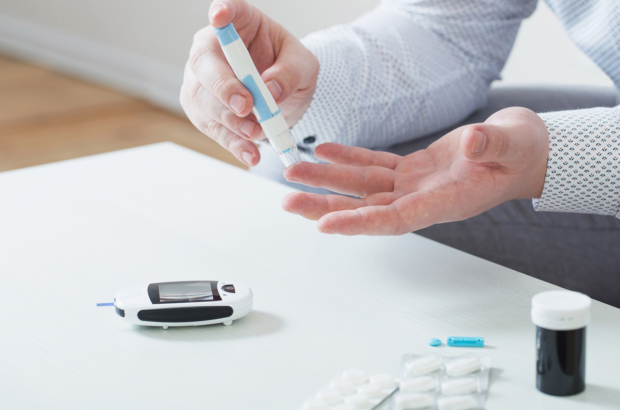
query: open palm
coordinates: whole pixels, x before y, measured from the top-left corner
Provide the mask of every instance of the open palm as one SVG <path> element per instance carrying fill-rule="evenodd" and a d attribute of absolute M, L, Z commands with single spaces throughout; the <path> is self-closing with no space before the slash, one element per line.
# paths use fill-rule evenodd
<path fill-rule="evenodd" d="M 331 143 L 323 144 L 316 148 L 314 155 L 330 164 L 303 163 L 284 172 L 288 180 L 357 197 L 338 195 L 321 195 L 298 192 L 287 195 L 281 204 L 285 210 L 319 222 L 318 229 L 325 233 L 337 233 L 347 235 L 398 235 L 414 231 L 434 224 L 466 219 L 485 211 L 507 200 L 530 197 L 540 197 L 544 183 L 548 146 L 548 136 L 545 125 L 535 113 L 523 108 L 508 108 L 493 115 L 484 123 L 461 127 L 447 134 L 428 148 L 403 157 L 391 153 L 374 151 Z"/>

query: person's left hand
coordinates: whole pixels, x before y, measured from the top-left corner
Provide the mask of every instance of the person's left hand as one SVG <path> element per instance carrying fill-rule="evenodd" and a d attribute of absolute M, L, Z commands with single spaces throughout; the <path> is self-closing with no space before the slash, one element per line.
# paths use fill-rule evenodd
<path fill-rule="evenodd" d="M 508 200 L 523 198 L 539 198 L 542 194 L 546 171 L 549 140 L 545 124 L 534 112 L 524 108 L 516 107 L 498 111 L 483 123 L 465 126 L 450 132 L 427 148 L 403 157 L 393 154 L 329 143 L 317 146 L 315 156 L 331 164 L 304 163 L 283 172 L 287 180 L 359 197 L 355 198 L 339 195 L 322 195 L 298 192 L 287 195 L 282 202 L 282 207 L 287 211 L 318 222 L 320 232 L 349 235 L 400 235 L 436 224 L 466 219 L 481 213 Z"/>

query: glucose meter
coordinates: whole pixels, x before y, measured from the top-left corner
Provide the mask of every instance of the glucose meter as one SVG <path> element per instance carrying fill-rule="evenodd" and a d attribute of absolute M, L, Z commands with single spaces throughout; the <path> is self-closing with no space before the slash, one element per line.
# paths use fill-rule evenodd
<path fill-rule="evenodd" d="M 130 323 L 145 326 L 162 326 L 165 330 L 170 326 L 196 326 L 222 323 L 227 326 L 231 325 L 233 321 L 246 315 L 251 311 L 253 303 L 253 295 L 251 289 L 246 286 L 218 281 L 180 281 L 178 282 L 164 282 L 123 289 L 116 293 L 114 302 L 116 313 Z"/>

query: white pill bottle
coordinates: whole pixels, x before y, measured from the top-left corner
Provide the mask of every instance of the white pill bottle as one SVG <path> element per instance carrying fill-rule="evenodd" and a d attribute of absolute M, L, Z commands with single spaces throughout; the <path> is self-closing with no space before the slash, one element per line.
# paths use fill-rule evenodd
<path fill-rule="evenodd" d="M 532 307 L 531 314 L 532 320 L 536 327 L 536 344 L 537 354 L 536 369 L 537 375 L 536 382 L 538 390 L 546 394 L 557 396 L 568 396 L 580 393 L 585 390 L 586 336 L 586 326 L 590 321 L 591 299 L 582 293 L 561 290 L 538 293 L 532 299 Z"/>

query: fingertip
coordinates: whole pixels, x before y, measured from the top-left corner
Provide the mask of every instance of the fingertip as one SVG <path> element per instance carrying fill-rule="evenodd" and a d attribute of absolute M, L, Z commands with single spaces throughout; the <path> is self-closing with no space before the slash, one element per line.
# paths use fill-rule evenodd
<path fill-rule="evenodd" d="M 314 154 L 315 157 L 322 160 L 327 147 L 325 146 L 330 143 L 324 143 L 315 147 Z"/>
<path fill-rule="evenodd" d="M 335 234 L 335 233 L 330 226 L 329 222 L 327 217 L 320 218 L 317 224 L 317 230 L 322 233 L 327 234 Z"/>
<path fill-rule="evenodd" d="M 466 126 L 462 132 L 461 137 L 461 151 L 466 157 L 471 158 L 480 154 L 484 150 L 486 143 L 486 137 L 483 130 L 477 124 L 475 125 Z"/>
<path fill-rule="evenodd" d="M 241 161 L 249 167 L 253 167 L 257 165 L 260 161 L 260 153 L 254 144 L 246 140 L 239 138 L 239 146 L 232 152 L 236 152 L 235 156 Z"/>
<path fill-rule="evenodd" d="M 261 76 L 270 90 L 276 101 L 281 101 L 285 100 L 297 90 L 302 90 L 313 93 L 317 81 L 319 69 L 319 62 L 316 56 L 309 50 L 297 39 L 289 33 L 285 33 L 280 44 L 280 51 L 273 65 L 263 72 Z"/>
<path fill-rule="evenodd" d="M 281 85 L 274 79 L 267 81 L 266 85 L 276 103 L 279 103 L 281 98 L 283 94 L 283 91 Z"/>
<path fill-rule="evenodd" d="M 256 148 L 256 151 L 252 154 L 252 158 L 249 165 L 250 167 L 254 167 L 258 165 L 260 161 L 261 156 L 259 151 Z M 252 145 L 254 145 L 253 143 Z"/>
<path fill-rule="evenodd" d="M 295 193 L 290 193 L 283 197 L 281 201 L 281 206 L 284 211 L 291 213 L 293 213 L 292 210 L 291 205 L 292 199 L 289 197 Z"/>
<path fill-rule="evenodd" d="M 258 140 L 266 138 L 266 136 L 265 136 L 261 126 L 257 122 L 257 127 L 256 125 L 249 136 L 250 139 L 253 140 Z"/>
<path fill-rule="evenodd" d="M 296 214 L 298 213 L 294 210 L 296 209 L 296 204 L 300 193 L 296 192 L 295 192 L 287 194 L 283 199 L 282 198 L 281 205 L 283 210 L 290 213 Z"/>
<path fill-rule="evenodd" d="M 226 2 L 222 1 L 218 1 L 211 4 L 209 15 L 209 19 L 212 26 L 216 28 L 220 28 L 225 26 L 231 22 L 234 16 L 234 11 L 231 5 Z"/>
<path fill-rule="evenodd" d="M 232 94 L 228 100 L 227 104 L 232 111 L 239 117 L 245 117 L 249 115 L 252 111 L 253 105 L 253 100 L 251 95 L 246 89 L 241 87 L 237 87 L 232 93 Z"/>
<path fill-rule="evenodd" d="M 343 210 L 329 213 L 321 217 L 318 222 L 317 228 L 320 232 L 328 234 L 346 234 L 345 230 L 346 228 L 346 217 L 350 211 Z"/>
<path fill-rule="evenodd" d="M 301 162 L 301 163 L 291 168 L 287 168 L 283 170 L 283 175 L 286 180 L 290 182 L 294 182 L 298 183 L 300 180 L 301 175 L 303 171 L 304 166 L 304 162 Z"/>
<path fill-rule="evenodd" d="M 304 76 L 303 61 L 294 50 L 282 50 L 274 64 L 260 75 L 277 103 L 278 102 L 287 98 L 297 90 L 304 87 L 308 81 Z"/>
<path fill-rule="evenodd" d="M 294 171 L 293 171 L 295 167 L 291 168 L 288 168 L 284 169 L 283 174 L 284 177 L 287 181 L 292 182 L 296 182 L 294 176 Z"/>
<path fill-rule="evenodd" d="M 470 127 L 466 127 L 461 133 L 460 142 L 460 147 L 462 154 L 469 158 L 472 148 L 473 144 L 473 132 Z"/>

